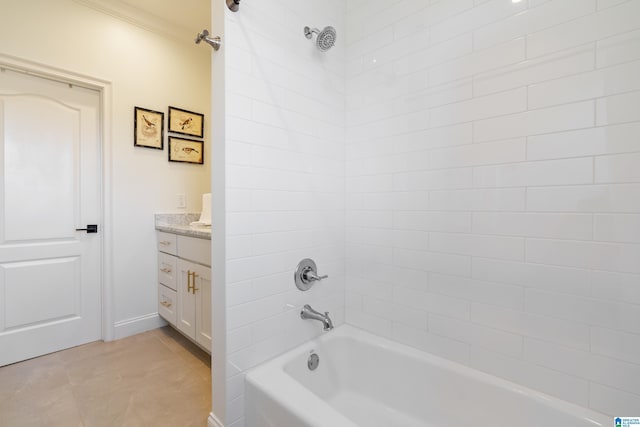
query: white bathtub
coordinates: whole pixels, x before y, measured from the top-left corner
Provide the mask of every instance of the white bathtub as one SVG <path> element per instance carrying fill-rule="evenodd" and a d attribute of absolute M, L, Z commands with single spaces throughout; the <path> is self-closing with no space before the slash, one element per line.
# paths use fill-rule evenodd
<path fill-rule="evenodd" d="M 613 426 L 613 420 L 605 416 L 446 360 L 375 336 L 346 324 L 328 333 L 250 371 L 246 377 L 246 427 L 457 427 L 461 426 L 478 427 L 578 427 Z M 319 365 L 315 371 L 308 370 L 307 360 L 312 351 L 320 357 Z"/>

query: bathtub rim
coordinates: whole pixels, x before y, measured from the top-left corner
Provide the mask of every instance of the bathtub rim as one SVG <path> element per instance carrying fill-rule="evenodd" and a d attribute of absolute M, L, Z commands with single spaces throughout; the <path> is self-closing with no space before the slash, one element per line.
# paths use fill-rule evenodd
<path fill-rule="evenodd" d="M 526 396 L 535 401 L 580 419 L 594 426 L 608 427 L 614 421 L 612 417 L 513 382 L 508 380 L 433 354 L 377 335 L 349 324 L 343 324 L 280 355 L 249 370 L 245 377 L 245 385 L 251 384 L 275 401 L 279 402 L 289 411 L 299 418 L 310 422 L 309 427 L 324 427 L 328 425 L 338 425 L 346 427 L 360 427 L 288 373 L 285 368 L 290 362 L 304 354 L 308 354 L 327 341 L 342 337 L 356 340 L 395 353 L 400 353 L 404 356 L 416 358 L 441 369 L 515 393 Z M 273 390 L 277 389 L 288 391 L 286 399 L 274 397 Z M 319 420 L 326 415 L 330 415 L 330 419 Z M 334 424 L 324 424 L 331 421 Z"/>

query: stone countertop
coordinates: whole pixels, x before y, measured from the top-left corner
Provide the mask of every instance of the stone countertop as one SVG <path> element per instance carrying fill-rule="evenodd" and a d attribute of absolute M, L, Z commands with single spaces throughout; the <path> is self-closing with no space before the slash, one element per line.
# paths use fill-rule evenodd
<path fill-rule="evenodd" d="M 211 238 L 211 227 L 191 226 L 190 223 L 198 220 L 200 215 L 199 213 L 182 213 L 178 214 L 155 214 L 155 229 L 159 231 L 210 240 Z"/>

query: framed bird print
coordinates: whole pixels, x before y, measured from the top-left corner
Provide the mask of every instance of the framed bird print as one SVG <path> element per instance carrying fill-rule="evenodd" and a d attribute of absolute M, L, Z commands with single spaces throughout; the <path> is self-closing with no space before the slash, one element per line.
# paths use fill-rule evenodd
<path fill-rule="evenodd" d="M 204 155 L 203 154 L 204 143 L 200 141 L 185 139 L 174 137 L 169 137 L 169 141 L 168 145 L 169 149 L 169 161 L 174 162 L 182 162 L 199 164 L 203 164 Z"/>
<path fill-rule="evenodd" d="M 202 138 L 204 129 L 204 115 L 197 113 L 169 106 L 168 112 L 169 118 L 169 132 L 187 135 L 195 137 Z"/>
<path fill-rule="evenodd" d="M 134 107 L 134 146 L 139 146 L 163 150 L 164 146 L 164 113 L 138 107 Z"/>

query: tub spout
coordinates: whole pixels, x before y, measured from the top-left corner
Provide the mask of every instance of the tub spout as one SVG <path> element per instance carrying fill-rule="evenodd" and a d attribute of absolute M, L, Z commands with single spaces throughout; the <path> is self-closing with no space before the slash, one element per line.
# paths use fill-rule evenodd
<path fill-rule="evenodd" d="M 302 319 L 311 319 L 321 321 L 323 324 L 325 331 L 329 331 L 333 329 L 332 321 L 329 316 L 329 311 L 322 314 L 313 309 L 310 305 L 306 304 L 303 308 L 300 314 Z"/>

